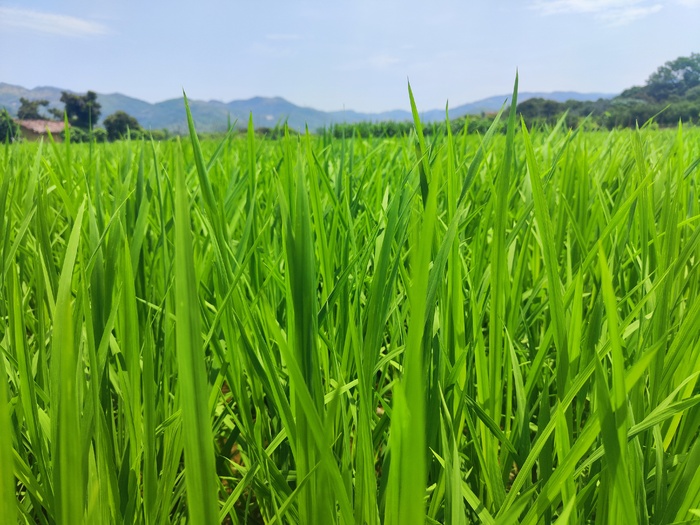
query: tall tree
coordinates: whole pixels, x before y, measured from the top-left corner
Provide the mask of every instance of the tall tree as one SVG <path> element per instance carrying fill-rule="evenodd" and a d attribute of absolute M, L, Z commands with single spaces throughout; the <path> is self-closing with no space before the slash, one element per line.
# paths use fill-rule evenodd
<path fill-rule="evenodd" d="M 700 53 L 693 53 L 688 57 L 678 57 L 677 59 L 667 62 L 651 75 L 647 81 L 646 86 L 647 91 L 655 100 L 660 101 L 664 100 L 674 95 L 678 96 L 682 96 L 689 90 L 696 86 L 700 85 Z"/>
<path fill-rule="evenodd" d="M 107 136 L 110 141 L 118 140 L 126 136 L 129 131 L 133 132 L 142 129 L 135 118 L 123 111 L 118 111 L 105 118 L 103 123 L 107 132 Z"/>
<path fill-rule="evenodd" d="M 41 106 L 45 107 L 49 105 L 49 101 L 44 99 L 38 100 L 29 100 L 22 97 L 20 100 L 20 106 L 17 115 L 20 120 L 38 120 L 46 118 L 42 115 L 41 115 L 39 110 Z"/>
<path fill-rule="evenodd" d="M 98 120 L 101 112 L 101 106 L 97 101 L 97 94 L 89 90 L 84 96 L 63 91 L 60 99 L 65 105 L 65 112 L 71 125 L 79 128 L 91 130 L 94 125 Z M 52 111 L 53 115 L 62 116 L 60 112 Z"/>

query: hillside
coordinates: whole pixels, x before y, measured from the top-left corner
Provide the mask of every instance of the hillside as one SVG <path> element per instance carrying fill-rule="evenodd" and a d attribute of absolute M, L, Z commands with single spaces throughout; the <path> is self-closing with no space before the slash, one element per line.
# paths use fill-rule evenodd
<path fill-rule="evenodd" d="M 518 104 L 518 110 L 527 122 L 553 124 L 565 114 L 567 126 L 573 127 L 586 120 L 604 128 L 632 127 L 653 121 L 655 125 L 676 127 L 679 122 L 690 123 L 700 122 L 700 53 L 691 53 L 690 56 L 678 58 L 667 62 L 651 74 L 643 86 L 634 86 L 625 90 L 619 95 L 613 98 L 594 101 L 573 101 L 559 102 L 537 98 L 531 98 Z"/>
<path fill-rule="evenodd" d="M 410 112 L 402 110 L 389 111 L 378 113 L 366 113 L 349 110 L 328 112 L 296 105 L 280 97 L 255 97 L 250 99 L 226 102 L 191 100 L 191 107 L 199 131 L 220 131 L 226 129 L 228 122 L 247 122 L 248 116 L 252 111 L 255 127 L 272 127 L 286 120 L 291 127 L 302 130 L 306 125 L 313 130 L 335 123 L 353 123 L 367 121 L 375 122 L 411 120 Z M 108 94 L 98 94 L 98 102 L 102 105 L 101 119 L 119 110 L 134 116 L 145 129 L 167 129 L 173 132 L 183 133 L 186 129 L 186 121 L 182 99 L 172 99 L 154 104 L 118 93 Z M 20 104 L 20 98 L 49 100 L 50 107 L 62 108 L 60 101 L 61 93 L 64 89 L 53 87 L 38 87 L 31 89 L 0 82 L 0 107 L 4 107 L 15 116 Z M 450 116 L 454 118 L 470 114 L 478 114 L 497 111 L 507 99 L 509 95 L 499 95 L 450 108 Z M 586 101 L 611 98 L 612 94 L 567 92 L 537 93 L 524 92 L 519 94 L 520 100 L 543 98 L 560 102 L 569 100 Z M 444 108 L 424 111 L 421 115 L 426 122 L 440 121 L 444 119 Z"/>

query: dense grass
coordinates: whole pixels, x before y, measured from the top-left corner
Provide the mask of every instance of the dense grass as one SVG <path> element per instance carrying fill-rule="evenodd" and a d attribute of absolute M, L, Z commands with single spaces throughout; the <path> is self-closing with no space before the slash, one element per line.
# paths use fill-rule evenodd
<path fill-rule="evenodd" d="M 183 523 L 573 523 L 692 523 L 700 506 L 700 269 L 699 130 L 584 132 L 526 129 L 511 113 L 506 134 L 423 136 L 418 122 L 410 137 L 387 140 L 339 139 L 305 136 L 262 141 L 253 134 L 200 144 L 196 136 L 168 143 L 125 142 L 108 145 L 18 144 L 1 148 L 0 411 L 0 523 Z"/>

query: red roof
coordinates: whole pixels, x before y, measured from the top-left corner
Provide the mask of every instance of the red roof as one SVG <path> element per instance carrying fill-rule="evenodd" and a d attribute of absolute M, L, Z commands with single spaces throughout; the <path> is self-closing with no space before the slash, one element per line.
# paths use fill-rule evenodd
<path fill-rule="evenodd" d="M 65 127 L 65 123 L 61 121 L 39 120 L 17 120 L 16 122 L 23 128 L 29 131 L 40 134 L 44 134 L 48 132 L 52 134 L 57 134 L 63 132 Z"/>

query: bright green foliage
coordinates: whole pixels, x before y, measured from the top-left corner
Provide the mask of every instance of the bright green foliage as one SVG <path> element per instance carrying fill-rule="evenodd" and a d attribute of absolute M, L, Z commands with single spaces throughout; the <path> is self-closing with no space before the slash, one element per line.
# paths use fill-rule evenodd
<path fill-rule="evenodd" d="M 188 139 L 159 143 L 128 141 L 111 144 L 10 144 L 0 151 L 0 522 L 51 524 L 269 523 L 634 524 L 693 523 L 700 507 L 700 196 L 700 129 L 593 132 L 527 128 L 511 112 L 483 135 L 423 134 L 413 95 L 414 129 L 408 137 L 379 139 L 285 136 L 277 140 L 260 139 L 250 124 L 247 136 L 228 135 L 221 142 L 199 141 L 192 122 Z"/>

